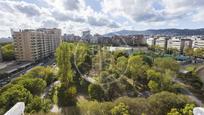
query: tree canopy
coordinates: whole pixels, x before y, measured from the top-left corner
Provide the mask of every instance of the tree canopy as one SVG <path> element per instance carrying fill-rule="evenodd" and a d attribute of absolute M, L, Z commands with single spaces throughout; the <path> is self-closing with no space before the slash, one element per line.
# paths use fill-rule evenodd
<path fill-rule="evenodd" d="M 7 44 L 3 46 L 2 45 L 1 50 L 2 56 L 4 61 L 10 61 L 15 59 L 14 48 L 13 44 Z"/>

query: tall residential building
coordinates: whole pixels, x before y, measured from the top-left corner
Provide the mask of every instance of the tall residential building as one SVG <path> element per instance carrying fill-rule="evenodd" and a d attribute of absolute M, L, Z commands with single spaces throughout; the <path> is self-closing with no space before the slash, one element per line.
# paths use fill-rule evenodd
<path fill-rule="evenodd" d="M 168 48 L 175 48 L 179 50 L 181 49 L 181 41 L 182 37 L 174 37 L 168 41 Z"/>
<path fill-rule="evenodd" d="M 178 49 L 182 54 L 183 52 L 186 48 L 192 48 L 192 45 L 193 41 L 188 37 L 187 37 L 178 36 L 174 37 L 168 41 L 168 48 L 174 48 Z"/>
<path fill-rule="evenodd" d="M 14 40 L 15 54 L 17 61 L 36 61 L 44 58 L 49 56 L 53 54 L 60 43 L 61 39 L 61 30 L 56 28 L 50 29 L 40 28 L 42 29 L 35 29 L 37 30 L 29 29 L 22 30 L 16 31 L 12 31 L 12 36 Z"/>
<path fill-rule="evenodd" d="M 77 42 L 81 40 L 81 37 L 79 36 L 77 36 L 73 34 L 64 34 L 62 37 L 62 41 L 69 42 Z"/>
<path fill-rule="evenodd" d="M 170 38 L 168 37 L 159 37 L 155 39 L 155 45 L 163 48 L 166 50 L 168 46 L 168 42 Z"/>
<path fill-rule="evenodd" d="M 153 37 L 149 38 L 148 37 L 147 42 L 148 46 L 154 46 L 155 44 L 155 38 L 151 38 Z"/>
<path fill-rule="evenodd" d="M 83 31 L 82 34 L 82 39 L 91 39 L 92 37 L 92 36 L 89 30 L 85 31 Z"/>

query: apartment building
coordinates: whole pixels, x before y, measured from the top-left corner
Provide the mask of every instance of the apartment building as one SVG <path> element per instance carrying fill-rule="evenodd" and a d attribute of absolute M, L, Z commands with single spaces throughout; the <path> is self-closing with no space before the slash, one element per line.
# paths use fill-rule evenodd
<path fill-rule="evenodd" d="M 142 46 L 146 45 L 146 40 L 143 35 L 132 35 L 124 36 L 120 36 L 115 35 L 115 36 L 110 37 L 112 38 L 108 38 L 110 39 L 110 43 L 114 45 L 123 45 L 138 46 Z"/>
<path fill-rule="evenodd" d="M 77 42 L 81 40 L 81 37 L 79 36 L 77 36 L 73 34 L 64 34 L 62 38 L 63 41 L 68 42 Z"/>
<path fill-rule="evenodd" d="M 150 46 L 154 46 L 155 44 L 155 38 L 151 38 L 153 37 L 147 39 L 147 45 Z"/>
<path fill-rule="evenodd" d="M 173 37 L 172 39 L 168 40 L 168 46 L 167 44 L 168 48 L 175 48 L 179 50 L 180 50 L 181 44 L 181 37 Z"/>
<path fill-rule="evenodd" d="M 192 47 L 195 48 L 204 48 L 204 36 L 193 36 L 192 39 L 193 42 L 192 45 L 193 43 Z"/>
<path fill-rule="evenodd" d="M 35 29 L 37 30 L 29 29 L 22 30 L 16 31 L 12 31 L 12 36 L 14 40 L 15 54 L 17 61 L 36 61 L 44 58 L 49 56 L 53 54 L 60 43 L 61 39 L 61 30 L 56 28 L 50 29 L 40 28 L 42 29 Z"/>
<path fill-rule="evenodd" d="M 169 37 L 157 37 L 156 39 L 155 37 L 154 45 L 164 48 L 166 50 L 168 46 L 168 43 Z"/>
<path fill-rule="evenodd" d="M 168 48 L 174 48 L 178 49 L 182 54 L 183 52 L 186 48 L 192 48 L 192 45 L 193 41 L 189 38 L 187 37 L 177 36 L 175 37 L 174 37 L 168 41 Z"/>

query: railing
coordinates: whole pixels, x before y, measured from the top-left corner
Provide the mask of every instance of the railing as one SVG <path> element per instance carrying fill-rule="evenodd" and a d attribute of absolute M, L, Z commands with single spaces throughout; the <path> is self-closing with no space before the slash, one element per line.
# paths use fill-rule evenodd
<path fill-rule="evenodd" d="M 193 110 L 193 115 L 204 115 L 204 108 L 200 107 L 195 107 Z"/>
<path fill-rule="evenodd" d="M 25 103 L 23 102 L 19 102 L 17 103 L 8 111 L 3 115 L 24 115 L 25 105 Z"/>

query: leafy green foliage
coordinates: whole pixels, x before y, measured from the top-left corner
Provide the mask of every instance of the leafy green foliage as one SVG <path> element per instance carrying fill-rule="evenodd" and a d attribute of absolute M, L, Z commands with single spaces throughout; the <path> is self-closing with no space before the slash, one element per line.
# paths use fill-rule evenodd
<path fill-rule="evenodd" d="M 89 95 L 92 99 L 96 99 L 96 100 L 100 101 L 104 100 L 104 95 L 105 97 L 104 92 L 100 86 L 98 85 L 90 84 L 88 88 Z"/>
<path fill-rule="evenodd" d="M 8 44 L 3 46 L 2 45 L 1 50 L 2 56 L 4 61 L 10 61 L 15 59 L 14 49 L 13 44 Z"/>
<path fill-rule="evenodd" d="M 117 62 L 116 67 L 119 74 L 123 73 L 121 74 L 123 74 L 127 71 L 126 68 L 127 70 L 128 59 L 126 57 L 122 56 L 117 58 Z"/>
<path fill-rule="evenodd" d="M 184 108 L 179 109 L 175 108 L 170 109 L 172 110 L 166 115 L 193 115 L 193 108 L 196 106 L 193 104 L 186 104 Z"/>
<path fill-rule="evenodd" d="M 118 105 L 114 106 L 115 107 L 111 109 L 111 111 L 112 115 L 130 115 L 128 110 L 128 106 L 127 106 L 123 103 L 119 103 Z"/>
<path fill-rule="evenodd" d="M 172 109 L 171 110 L 168 114 L 167 112 L 167 115 L 182 115 L 179 111 L 178 109 L 174 108 Z"/>
<path fill-rule="evenodd" d="M 73 54 L 72 55 L 73 47 L 74 47 L 73 44 L 62 43 L 57 49 L 56 52 L 56 57 L 57 65 L 59 68 L 59 69 L 58 73 L 62 83 L 64 83 L 68 88 L 69 83 L 73 82 L 73 78 L 74 72 L 73 74 L 72 66 L 70 61 Z"/>
<path fill-rule="evenodd" d="M 165 92 L 160 92 L 162 93 L 158 93 L 154 95 L 151 95 L 148 99 L 149 102 L 151 106 L 152 110 L 152 113 L 153 111 L 155 115 L 161 115 L 166 114 L 169 110 L 170 112 L 171 108 L 181 108 L 185 106 L 185 104 L 187 104 L 189 102 L 187 97 L 186 97 L 182 95 L 178 95 L 173 93 Z"/>
<path fill-rule="evenodd" d="M 84 71 L 88 71 L 88 70 L 86 66 L 88 65 L 86 64 L 90 64 L 90 57 L 87 55 L 88 51 L 88 47 L 84 44 L 77 44 L 65 43 L 61 43 L 61 45 L 57 48 L 56 53 L 56 57 L 57 65 L 59 68 L 58 74 L 60 78 L 62 83 L 66 85 L 67 87 L 72 84 L 77 83 L 79 84 L 79 78 L 75 78 L 80 76 L 79 71 L 83 73 L 81 74 L 84 74 Z M 75 73 L 77 74 L 77 76 L 75 77 Z M 76 48 L 75 46 L 76 44 Z M 90 68 L 89 66 L 88 68 Z M 75 72 L 74 74 L 74 70 Z"/>
<path fill-rule="evenodd" d="M 48 112 L 49 111 L 51 107 L 51 103 L 50 100 L 44 99 L 40 99 L 42 98 L 35 96 L 37 97 L 34 97 L 31 102 L 32 103 L 29 103 L 26 107 L 26 112 L 30 113 L 34 113 L 42 111 L 44 112 Z"/>
<path fill-rule="evenodd" d="M 146 70 L 148 70 L 149 66 L 145 64 L 141 56 L 131 56 L 128 60 L 128 70 L 131 77 L 135 80 L 142 79 L 146 79 L 145 74 L 146 74 Z"/>
<path fill-rule="evenodd" d="M 154 62 L 154 64 L 155 68 L 163 72 L 168 69 L 174 71 L 178 71 L 179 69 L 179 65 L 176 60 L 175 60 L 172 58 L 156 58 Z"/>
<path fill-rule="evenodd" d="M 0 114 L 2 114 L 6 111 L 8 110 L 14 105 L 18 102 L 25 102 L 25 104 L 27 104 L 31 102 L 32 98 L 32 94 L 26 89 L 22 86 L 18 85 L 13 85 L 0 94 L 0 102 L 1 112 L 4 112 Z"/>
<path fill-rule="evenodd" d="M 94 115 L 107 115 L 111 114 L 116 115 L 124 115 L 128 114 L 133 115 L 139 115 L 143 114 L 148 115 L 164 115 L 168 113 L 171 109 L 171 108 L 175 108 L 180 109 L 184 107 L 187 103 L 191 103 L 187 100 L 189 99 L 185 96 L 179 95 L 173 93 L 167 92 L 160 92 L 162 93 L 157 93 L 147 98 L 148 99 L 143 98 L 139 98 L 121 97 L 117 99 L 112 102 L 105 102 L 101 103 L 94 101 L 81 101 L 77 103 L 77 107 L 79 107 L 81 113 L 85 114 Z"/>
<path fill-rule="evenodd" d="M 38 66 L 33 68 L 29 71 L 29 72 L 24 75 L 25 77 L 34 78 L 41 78 L 46 81 L 47 85 L 49 85 L 54 81 L 56 80 L 56 76 L 54 72 L 54 69 L 48 66 L 49 67 Z"/>
<path fill-rule="evenodd" d="M 148 86 L 152 92 L 157 92 L 159 90 L 159 86 L 157 82 L 150 80 L 148 84 Z"/>
<path fill-rule="evenodd" d="M 72 106 L 76 105 L 76 97 L 77 91 L 76 87 L 72 86 L 68 88 L 66 86 L 62 85 L 61 86 L 58 90 L 58 105 L 63 107 L 66 106 Z"/>
<path fill-rule="evenodd" d="M 89 101 L 83 100 L 85 101 L 81 101 L 77 103 L 77 107 L 80 109 L 80 113 L 82 114 L 93 115 L 110 115 L 111 113 L 111 111 L 110 111 L 113 107 L 114 106 L 113 103 L 109 102 L 100 103 L 96 101 Z"/>
<path fill-rule="evenodd" d="M 31 112 L 38 112 L 40 111 L 47 112 L 50 110 L 51 104 L 49 100 L 45 100 L 40 98 L 39 96 L 43 93 L 47 85 L 47 83 L 45 82 L 51 83 L 52 80 L 47 80 L 51 78 L 51 79 L 55 78 L 53 72 L 52 72 L 50 67 L 35 67 L 37 68 L 33 68 L 32 70 L 18 78 L 11 82 L 12 83 L 8 85 L 0 90 L 0 106 L 2 107 L 0 110 L 0 112 L 4 113 L 6 111 L 12 107 L 12 106 L 18 102 L 25 102 L 26 106 L 26 112 L 30 113 Z"/>
<path fill-rule="evenodd" d="M 193 48 L 187 48 L 184 50 L 184 54 L 188 56 L 193 56 L 194 51 Z"/>
<path fill-rule="evenodd" d="M 34 95 L 40 95 L 44 90 L 46 86 L 46 82 L 43 80 L 39 78 L 25 78 L 23 77 L 13 82 L 13 84 L 17 84 L 22 86 L 32 93 Z"/>

